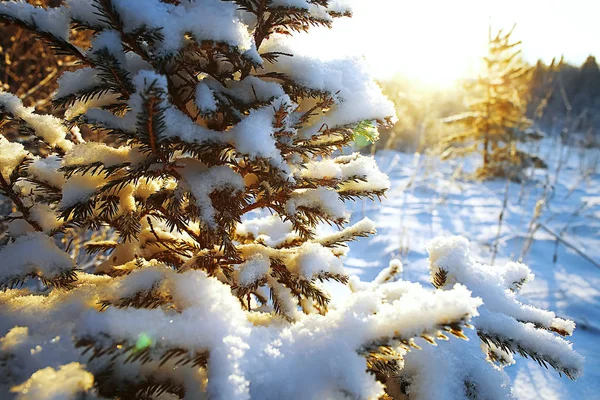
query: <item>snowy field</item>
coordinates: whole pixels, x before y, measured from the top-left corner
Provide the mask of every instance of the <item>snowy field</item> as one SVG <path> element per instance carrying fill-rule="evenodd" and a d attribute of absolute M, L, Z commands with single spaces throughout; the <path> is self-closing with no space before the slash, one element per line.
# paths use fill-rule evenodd
<path fill-rule="evenodd" d="M 442 235 L 463 235 L 471 241 L 471 251 L 484 263 L 491 263 L 493 249 L 497 246 L 496 266 L 521 257 L 537 276 L 524 287 L 520 297 L 524 302 L 556 312 L 557 316 L 574 320 L 578 326 L 572 338 L 574 348 L 586 358 L 584 376 L 574 383 L 553 370 L 546 370 L 535 362 L 517 357 L 517 364 L 506 369 L 513 381 L 515 396 L 519 399 L 600 399 L 600 275 L 600 170 L 597 166 L 600 150 L 562 146 L 555 141 L 547 139 L 531 148 L 549 163 L 549 169 L 532 171 L 532 180 L 525 184 L 507 183 L 503 180 L 480 183 L 457 178 L 456 165 L 449 162 L 442 163 L 432 157 L 394 152 L 382 152 L 377 155 L 380 168 L 389 175 L 393 185 L 382 203 L 358 203 L 354 205 L 353 220 L 368 217 L 375 221 L 378 231 L 376 236 L 353 243 L 345 265 L 363 280 L 371 280 L 393 258 L 400 258 L 404 264 L 404 278 L 429 285 L 426 245 L 432 238 Z M 500 229 L 498 221 L 506 198 L 506 205 Z M 557 236 L 564 240 L 557 243 Z"/>

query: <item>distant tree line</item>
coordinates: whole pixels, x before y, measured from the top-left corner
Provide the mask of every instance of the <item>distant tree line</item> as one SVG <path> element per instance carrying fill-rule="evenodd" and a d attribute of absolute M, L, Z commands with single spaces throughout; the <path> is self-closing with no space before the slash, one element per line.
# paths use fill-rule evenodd
<path fill-rule="evenodd" d="M 531 100 L 528 110 L 528 117 L 534 120 L 537 127 L 549 134 L 567 134 L 578 133 L 595 142 L 600 134 L 600 68 L 595 57 L 590 55 L 580 67 L 562 61 L 556 64 L 547 65 L 539 60 L 533 70 L 531 81 Z"/>

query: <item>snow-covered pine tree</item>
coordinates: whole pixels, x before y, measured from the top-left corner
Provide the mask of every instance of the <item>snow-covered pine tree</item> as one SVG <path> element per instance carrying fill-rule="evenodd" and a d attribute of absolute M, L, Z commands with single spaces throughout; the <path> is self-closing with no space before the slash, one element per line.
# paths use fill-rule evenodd
<path fill-rule="evenodd" d="M 397 279 L 402 267 L 395 261 L 370 284 L 346 276 L 342 264 L 347 242 L 375 231 L 369 219 L 349 226 L 345 200 L 382 197 L 390 183 L 371 158 L 356 154 L 328 157 L 351 142 L 357 132 L 370 132 L 369 124 L 389 122 L 394 110 L 357 61 L 321 61 L 287 49 L 280 39 L 291 33 L 331 23 L 333 18 L 350 15 L 343 2 L 320 0 L 143 0 L 68 0 L 64 6 L 47 10 L 12 1 L 0 3 L 0 19 L 32 30 L 59 51 L 80 59 L 81 69 L 63 74 L 53 102 L 66 108 L 64 120 L 34 113 L 11 94 L 0 92 L 1 120 L 34 133 L 51 153 L 43 157 L 31 155 L 21 144 L 0 136 L 0 188 L 14 204 L 0 259 L 0 397 L 24 399 L 143 399 L 158 398 L 273 399 L 374 398 L 391 394 L 426 399 L 418 384 L 430 379 L 437 387 L 448 371 L 441 371 L 432 346 L 408 353 L 419 341 L 433 343 L 449 334 L 464 338 L 481 302 L 460 281 L 486 294 L 487 285 L 509 299 L 513 295 L 497 285 L 522 282 L 524 267 L 484 275 L 470 264 L 463 241 L 442 246 L 460 259 L 431 255 L 437 290 Z M 571 377 L 579 375 L 581 360 L 566 341 L 547 331 L 570 334 L 573 324 L 515 302 L 489 309 L 514 325 L 534 321 L 518 338 L 488 317 L 476 332 L 504 357 L 515 351 L 546 362 Z M 503 376 L 485 360 L 491 352 L 463 351 L 462 342 L 454 339 L 439 354 L 452 352 L 464 368 L 452 368 L 453 397 L 492 398 L 509 395 Z M 85 51 L 69 42 L 71 28 L 93 32 L 91 47 Z M 102 141 L 84 141 L 79 127 L 95 129 Z M 318 230 L 325 223 L 341 228 L 336 231 Z"/>
<path fill-rule="evenodd" d="M 514 42 L 511 38 L 514 28 L 505 34 L 502 29 L 493 37 L 490 28 L 488 54 L 483 59 L 485 67 L 483 73 L 475 80 L 465 82 L 464 87 L 473 99 L 469 101 L 467 112 L 444 119 L 447 124 L 459 125 L 464 128 L 445 137 L 441 144 L 443 149 L 442 158 L 462 156 L 476 152 L 482 152 L 483 165 L 477 170 L 476 175 L 481 178 L 492 177 L 508 177 L 515 180 L 521 180 L 523 168 L 534 166 L 539 167 L 545 166 L 542 160 L 517 149 L 517 142 L 527 140 L 530 136 L 526 133 L 532 122 L 526 116 L 532 68 L 525 63 L 520 56 L 520 41 Z"/>

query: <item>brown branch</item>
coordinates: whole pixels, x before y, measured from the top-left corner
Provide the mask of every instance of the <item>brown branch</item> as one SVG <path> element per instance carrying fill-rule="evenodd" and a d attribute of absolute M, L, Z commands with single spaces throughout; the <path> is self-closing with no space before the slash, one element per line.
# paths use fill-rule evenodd
<path fill-rule="evenodd" d="M 155 102 L 156 102 L 154 97 L 150 97 L 148 100 L 147 109 L 148 113 L 147 126 L 148 134 L 151 148 L 154 154 L 158 155 L 162 159 L 162 155 L 158 151 L 156 145 L 156 139 L 154 134 L 153 125 L 153 113 Z"/>

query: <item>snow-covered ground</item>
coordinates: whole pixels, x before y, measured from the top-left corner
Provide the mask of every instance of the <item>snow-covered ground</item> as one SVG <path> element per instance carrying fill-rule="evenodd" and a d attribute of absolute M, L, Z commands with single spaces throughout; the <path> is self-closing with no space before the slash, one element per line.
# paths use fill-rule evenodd
<path fill-rule="evenodd" d="M 521 296 L 524 302 L 554 311 L 561 317 L 572 319 L 578 324 L 572 339 L 575 349 L 586 357 L 584 376 L 574 383 L 553 370 L 546 370 L 533 361 L 518 358 L 517 364 L 506 369 L 513 381 L 515 396 L 520 399 L 600 399 L 600 355 L 598 351 L 600 338 L 600 168 L 596 168 L 600 150 L 562 146 L 557 140 L 546 139 L 530 147 L 549 163 L 549 170 L 533 170 L 532 179 L 526 184 L 511 183 L 507 186 L 506 181 L 475 182 L 457 178 L 454 173 L 463 160 L 457 160 L 456 164 L 439 161 L 432 157 L 394 152 L 382 152 L 377 155 L 380 168 L 390 176 L 392 186 L 382 203 L 359 202 L 354 206 L 353 221 L 366 216 L 374 220 L 378 228 L 378 235 L 352 243 L 345 265 L 363 280 L 371 280 L 393 258 L 400 258 L 404 264 L 404 278 L 429 284 L 426 245 L 434 237 L 442 235 L 463 235 L 471 241 L 472 252 L 483 262 L 490 264 L 495 241 L 498 245 L 495 266 L 522 257 L 536 275 L 535 280 L 524 287 Z M 499 233 L 498 223 L 508 186 L 507 203 Z M 567 244 L 556 240 L 559 235 Z M 466 159 L 467 170 L 472 162 Z"/>

